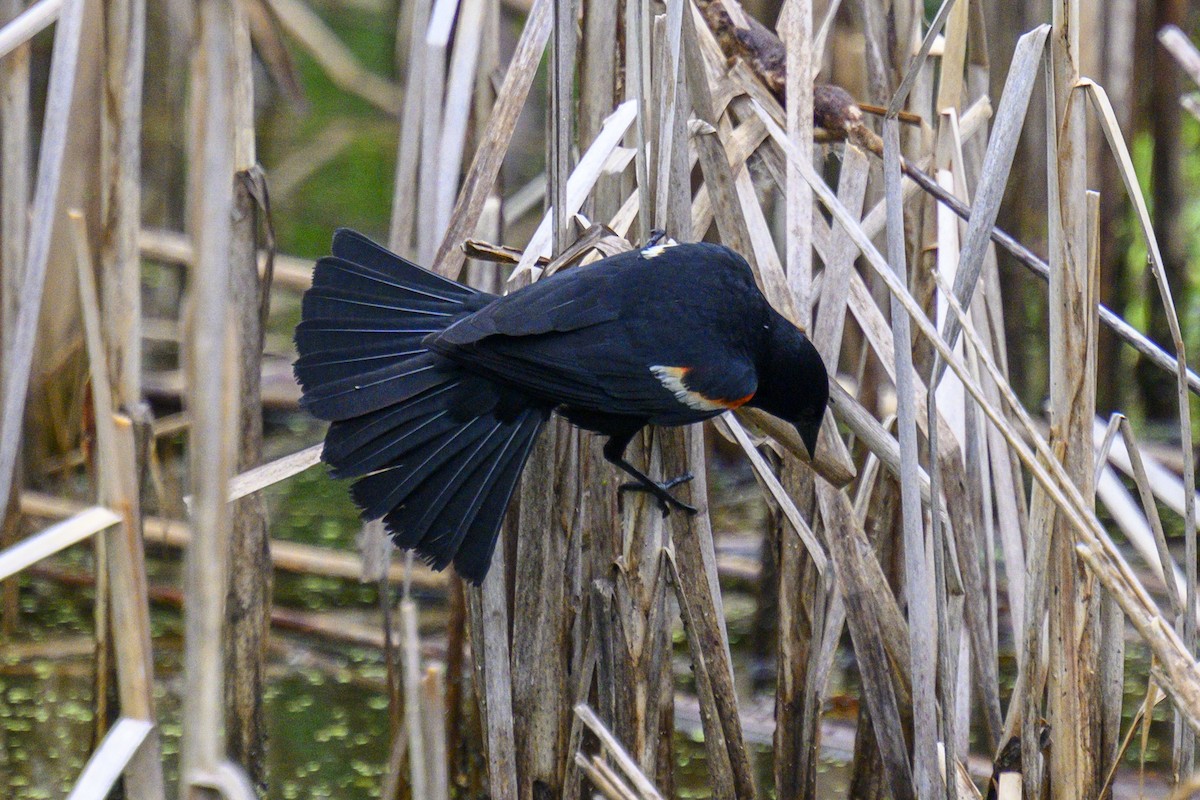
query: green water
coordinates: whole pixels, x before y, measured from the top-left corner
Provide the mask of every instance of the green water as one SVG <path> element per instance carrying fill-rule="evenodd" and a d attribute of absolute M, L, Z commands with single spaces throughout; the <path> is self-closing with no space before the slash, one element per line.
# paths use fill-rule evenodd
<path fill-rule="evenodd" d="M 390 739 L 384 663 L 379 652 L 370 649 L 322 646 L 303 638 L 275 633 L 273 637 L 285 647 L 274 649 L 264 701 L 268 735 L 267 765 L 270 787 L 268 797 L 279 800 L 298 798 L 340 798 L 355 800 L 379 797 Z M 0 796 L 20 800 L 63 797 L 82 769 L 91 744 L 94 715 L 92 666 L 88 657 L 0 660 Z M 161 725 L 167 779 L 173 796 L 178 774 L 182 675 L 178 633 L 173 631 L 156 638 L 156 702 Z M 702 745 L 682 735 L 677 743 L 682 797 L 703 797 L 706 777 Z M 178 615 L 172 611 L 156 610 L 160 629 L 178 629 Z M 26 588 L 43 598 L 57 594 L 57 588 L 32 580 Z M 73 606 L 75 598 L 66 598 L 63 604 Z"/>
<path fill-rule="evenodd" d="M 268 733 L 267 766 L 271 800 L 314 797 L 378 798 L 390 739 L 385 665 L 380 651 L 275 631 L 264 701 Z M 21 616 L 18 634 L 8 651 L 0 648 L 0 796 L 17 800 L 63 797 L 79 774 L 92 747 L 95 708 L 91 648 L 93 594 L 91 589 L 72 588 L 34 576 L 21 578 Z M 317 467 L 267 492 L 272 537 L 352 551 L 359 523 L 343 487 Z M 172 795 L 177 781 L 181 702 L 184 678 L 182 664 L 182 616 L 174 607 L 154 605 L 151 613 L 156 676 L 155 695 L 162 733 L 166 772 Z M 275 597 L 277 605 L 313 611 L 373 617 L 379 599 L 375 587 L 349 581 L 276 572 Z M 680 797 L 708 797 L 708 781 L 702 741 L 682 732 L 676 740 L 678 786 Z M 743 594 L 728 598 L 730 636 L 734 643 L 739 676 L 748 674 L 748 657 L 740 643 L 750 635 L 754 602 Z M 151 550 L 148 568 L 151 584 L 178 585 L 180 569 L 178 552 Z M 439 597 L 420 597 L 423 630 L 445 631 L 445 606 Z M 60 570 L 89 573 L 92 569 L 89 549 L 76 546 L 52 562 Z M 285 451 L 313 432 L 300 422 L 298 429 L 273 426 L 269 448 Z M 769 747 L 753 747 L 757 772 L 770 783 Z M 679 631 L 676 648 L 681 686 L 687 683 L 686 646 Z"/>
<path fill-rule="evenodd" d="M 378 650 L 325 644 L 276 632 L 264 700 L 269 740 L 267 754 L 272 798 L 318 797 L 367 798 L 378 796 L 389 740 L 384 662 Z M 5 659 L 0 645 L 0 788 L 0 796 L 18 798 L 62 798 L 77 776 L 92 745 L 94 694 L 92 659 L 86 652 L 93 627 L 91 589 L 70 588 L 36 578 L 21 578 L 21 621 L 11 656 Z M 351 551 L 359 523 L 344 489 L 316 468 L 267 492 L 273 537 Z M 162 730 L 168 780 L 176 782 L 182 686 L 182 617 L 176 608 L 154 605 L 151 613 L 156 675 L 155 694 Z M 312 611 L 335 609 L 369 611 L 378 607 L 375 587 L 334 579 L 277 573 L 276 603 Z M 177 585 L 180 568 L 178 552 L 152 551 L 146 568 L 152 584 Z M 91 559 L 86 547 L 76 547 L 54 560 L 55 567 L 76 572 L 91 572 Z M 310 432 L 273 428 L 269 447 L 294 449 L 294 439 Z M 56 658 L 20 656 L 37 645 L 46 650 L 68 642 L 74 655 Z"/>
<path fill-rule="evenodd" d="M 267 763 L 271 799 L 333 797 L 354 800 L 379 797 L 389 738 L 385 664 L 378 650 L 337 644 L 275 631 L 264 703 L 268 732 Z M 64 797 L 91 748 L 94 709 L 92 663 L 87 648 L 92 625 L 92 593 L 36 578 L 22 578 L 22 620 L 15 648 L 69 648 L 74 654 L 61 657 L 0 656 L 0 788 L 0 795 L 17 800 Z M 268 496 L 273 536 L 332 548 L 351 549 L 359 524 L 342 488 L 316 468 L 273 490 Z M 182 673 L 182 618 L 175 608 L 155 606 L 152 610 L 158 709 L 162 726 L 166 773 L 173 787 L 177 779 Z M 371 615 L 379 602 L 375 588 L 351 582 L 276 573 L 276 603 L 320 612 Z M 754 599 L 743 592 L 726 592 L 725 609 L 743 703 L 764 702 L 750 687 Z M 691 728 L 676 736 L 678 796 L 698 799 L 711 794 L 702 743 Z M 830 685 L 831 713 L 852 718 L 859 691 L 856 674 L 849 660 L 840 659 Z M 1144 696 L 1149 660 L 1143 647 L 1130 645 L 1126 673 L 1126 722 Z M 735 488 L 715 485 L 714 504 L 725 518 L 743 526 L 759 515 L 753 507 L 744 508 Z M 1169 757 L 1169 713 L 1164 705 L 1154 711 L 1153 735 L 1145 754 L 1151 766 Z M 152 583 L 170 583 L 178 578 L 178 554 L 155 553 L 149 568 Z M 436 597 L 421 598 L 423 630 L 444 631 L 446 609 Z M 834 797 L 844 793 L 845 765 L 828 761 L 821 766 L 821 784 Z M 769 745 L 751 737 L 752 755 L 761 786 L 772 784 Z M 691 683 L 682 631 L 676 631 L 676 684 L 685 691 Z M 89 570 L 87 549 L 77 547 L 56 561 L 62 569 Z M 1010 691 L 1014 665 L 1009 653 L 1002 658 L 1003 693 Z M 1136 742 L 1125 762 L 1136 767 L 1140 754 Z"/>
<path fill-rule="evenodd" d="M 272 798 L 324 797 L 377 798 L 389 741 L 382 661 L 376 653 L 355 652 L 346 657 L 329 658 L 320 667 L 298 664 L 274 657 L 264 701 L 269 739 L 267 760 Z M 90 660 L 74 659 L 41 659 L 0 665 L 0 787 L 6 787 L 5 798 L 62 798 L 81 770 L 91 742 L 94 713 Z M 156 700 L 161 723 L 167 776 L 173 787 L 177 778 L 182 677 L 177 658 L 168 657 L 157 664 Z M 156 642 L 157 653 L 166 648 L 178 654 L 178 641 Z"/>

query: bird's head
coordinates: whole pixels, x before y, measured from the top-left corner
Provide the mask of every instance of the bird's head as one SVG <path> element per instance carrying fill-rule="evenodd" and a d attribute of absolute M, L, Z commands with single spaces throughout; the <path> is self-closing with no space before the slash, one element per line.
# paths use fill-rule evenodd
<path fill-rule="evenodd" d="M 815 456 L 818 438 L 829 397 L 829 379 L 824 363 L 817 349 L 802 332 L 781 316 L 776 316 L 771 325 L 764 355 L 759 365 L 759 385 L 753 404 L 795 426 L 811 457 Z"/>

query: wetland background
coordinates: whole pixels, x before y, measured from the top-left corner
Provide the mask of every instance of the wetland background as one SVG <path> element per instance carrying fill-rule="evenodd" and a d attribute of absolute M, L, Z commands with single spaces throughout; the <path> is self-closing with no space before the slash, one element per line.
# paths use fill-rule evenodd
<path fill-rule="evenodd" d="M 205 0 L 201 3 L 71 0 L 56 4 L 57 23 L 3 57 L 5 399 L 20 362 L 21 292 L 43 227 L 46 278 L 28 374 L 22 444 L 4 536 L 13 543 L 103 498 L 105 437 L 77 278 L 79 252 L 65 210 L 81 210 L 98 287 L 110 395 L 134 423 L 157 718 L 166 793 L 178 793 L 186 730 L 211 729 L 186 708 L 201 661 L 250 695 L 227 700 L 222 745 L 267 798 L 411 796 L 524 796 L 538 783 L 567 798 L 593 792 L 585 763 L 617 764 L 570 712 L 578 699 L 591 704 L 665 796 L 928 796 L 940 741 L 986 795 L 996 750 L 1029 719 L 1086 732 L 1098 757 L 1064 765 L 1065 744 L 1039 751 L 1025 790 L 1094 797 L 1116 763 L 1114 796 L 1164 796 L 1190 773 L 1185 652 L 1195 653 L 1195 632 L 1173 608 L 1153 530 L 1182 570 L 1182 600 L 1194 605 L 1195 531 L 1180 515 L 1193 488 L 1191 435 L 1181 436 L 1180 377 L 1140 357 L 1106 326 L 1052 318 L 1048 289 L 1003 249 L 979 251 L 984 278 L 970 311 L 988 346 L 960 345 L 959 355 L 1016 434 L 1008 440 L 961 388 L 937 399 L 952 442 L 929 443 L 922 409 L 935 351 L 924 334 L 902 340 L 887 321 L 910 314 L 866 256 L 829 245 L 840 230 L 792 163 L 807 157 L 890 259 L 906 253 L 909 292 L 938 329 L 951 314 L 932 275 L 965 255 L 971 231 L 908 189 L 899 233 L 868 228 L 866 209 L 886 205 L 882 144 L 850 128 L 818 132 L 814 158 L 793 149 L 813 134 L 782 105 L 787 65 L 814 44 L 813 75 L 885 108 L 911 70 L 903 152 L 961 197 L 976 197 L 1008 233 L 1051 261 L 1073 218 L 1091 250 L 1079 285 L 1171 354 L 1200 348 L 1200 298 L 1189 276 L 1200 228 L 1200 124 L 1188 111 L 1187 73 L 1154 37 L 1169 23 L 1194 33 L 1196 9 L 1178 0 L 989 4 L 918 2 L 786 3 L 812 21 L 781 20 L 782 2 L 744 2 L 744 12 L 806 47 L 721 28 L 722 2 L 531 3 L 518 0 Z M 533 464 L 512 527 L 558 543 L 528 550 L 509 534 L 503 580 L 490 599 L 417 567 L 406 582 L 401 555 L 382 565 L 345 492 L 320 466 L 289 474 L 229 510 L 213 485 L 318 444 L 323 430 L 295 407 L 291 338 L 308 272 L 338 226 L 356 228 L 420 262 L 453 272 L 462 239 L 478 241 L 463 277 L 499 290 L 576 245 L 581 260 L 643 242 L 651 229 L 742 244 L 773 300 L 819 331 L 854 404 L 837 407 L 814 472 L 791 448 L 730 424 L 641 442 L 651 464 L 687 461 L 706 474 L 710 516 L 682 528 L 636 504 L 620 505 L 591 438 L 562 430 Z M 96 540 L 66 549 L 4 583 L 0 624 L 0 785 L 19 798 L 63 797 L 122 710 L 111 607 L 95 599 L 110 578 Z M 1032 35 L 1049 22 L 1079 46 L 1075 70 L 1105 87 L 1158 239 L 1150 246 L 1099 114 L 1047 152 L 1047 87 L 1086 100 L 1046 41 L 1043 73 Z M 235 616 L 216 660 L 195 649 L 179 605 L 193 606 L 181 547 L 207 526 L 218 532 L 206 553 L 246 544 L 229 566 L 258 587 L 229 590 L 208 614 Z M 1146 457 L 1165 470 L 1141 481 L 1113 455 L 1095 529 L 1070 496 L 1044 487 L 1096 484 L 1079 457 L 1134 450 L 1125 434 L 1102 435 L 1115 410 L 1128 414 Z M 1040 615 L 1075 606 L 1088 676 L 1060 663 L 1053 643 L 1030 642 L 1027 603 Z M 498 730 L 479 624 L 489 602 L 507 614 L 503 651 L 512 719 Z M 1047 174 L 1078 140 L 1094 202 L 1052 214 Z M 931 449 L 940 468 L 946 529 L 917 514 L 917 539 L 902 518 L 904 485 L 929 487 Z M 62 31 L 77 37 L 68 126 L 55 138 L 53 61 L 71 52 Z M 1083 388 L 1095 399 L 1066 417 L 1051 376 L 1095 360 Z M 1041 483 L 1013 440 L 1076 454 Z M 226 284 L 262 248 L 277 253 L 252 292 L 200 290 Z M 911 350 L 919 413 L 898 403 L 900 344 Z M 219 341 L 227 317 L 243 343 L 201 370 L 198 343 Z M 1077 681 L 1092 710 L 1055 706 L 1056 688 Z M 55 195 L 38 200 L 56 145 L 64 161 Z M 933 22 L 948 26 L 927 60 L 911 62 Z M 532 664 L 517 651 L 549 636 L 554 657 Z M 922 574 L 930 613 L 916 616 L 907 589 Z M 853 583 L 851 574 L 887 576 L 886 598 Z M 869 543 L 872 558 L 839 552 L 834 536 Z M 198 470 L 197 450 L 224 447 L 217 470 Z M 1027 663 L 1043 665 L 1049 689 L 1019 679 Z M 130 70 L 144 12 L 144 77 Z M 791 514 L 805 519 L 818 548 L 801 547 Z M 924 572 L 905 560 L 905 541 L 923 543 Z M 1024 589 L 1038 576 L 1056 589 L 1053 602 Z M 1073 529 L 1101 564 L 1075 560 Z M 413 603 L 419 625 L 406 630 L 400 597 Z M 864 289 L 828 296 L 835 275 Z M 919 452 L 905 450 L 903 425 L 918 428 Z M 819 327 L 837 304 L 839 338 Z M 1033 419 L 1003 403 L 1003 382 Z M 154 797 L 144 775 L 123 791 Z M 1149 618 L 1179 632 L 1147 637 Z M 877 745 L 875 730 L 902 743 L 899 752 Z M 227 180 L 259 163 L 264 179 Z M 1174 328 L 1156 273 L 1174 296 Z M 545 210 L 557 201 L 577 212 L 564 219 Z M 261 330 L 247 322 L 269 296 Z M 914 684 L 930 687 L 924 714 Z M 789 222 L 816 219 L 806 235 Z"/>

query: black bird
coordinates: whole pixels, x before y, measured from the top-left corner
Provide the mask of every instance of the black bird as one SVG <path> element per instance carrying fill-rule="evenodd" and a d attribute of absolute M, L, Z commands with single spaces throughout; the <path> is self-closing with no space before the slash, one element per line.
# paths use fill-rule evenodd
<path fill-rule="evenodd" d="M 463 578 L 480 583 L 486 574 L 505 510 L 538 433 L 554 410 L 579 427 L 608 436 L 604 456 L 638 481 L 631 487 L 654 494 L 662 505 L 693 511 L 667 491 L 690 475 L 658 484 L 624 460 L 624 448 L 643 426 L 693 424 L 742 405 L 755 406 L 794 424 L 812 454 L 827 402 L 829 381 L 819 354 L 803 333 L 772 309 L 756 285 L 748 263 L 731 249 L 712 244 L 656 244 L 557 273 L 502 298 L 472 289 L 414 265 L 355 232 L 342 229 L 333 236 L 332 256 L 318 260 L 295 336 L 299 354 L 294 371 L 303 389 L 302 406 L 321 419 L 331 421 L 322 456 L 336 477 L 355 477 L 351 493 L 365 520 L 382 517 L 397 546 L 414 550 L 436 570 L 453 562 Z"/>

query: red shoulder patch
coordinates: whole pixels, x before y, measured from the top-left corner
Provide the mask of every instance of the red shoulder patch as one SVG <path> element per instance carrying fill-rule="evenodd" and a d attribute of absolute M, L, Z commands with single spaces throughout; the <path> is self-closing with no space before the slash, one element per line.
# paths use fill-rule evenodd
<path fill-rule="evenodd" d="M 673 393 L 678 401 L 690 408 L 702 411 L 714 411 L 720 409 L 736 409 L 753 398 L 753 392 L 743 397 L 734 399 L 722 398 L 712 398 L 690 388 L 686 380 L 687 374 L 691 371 L 691 367 L 682 367 L 655 365 L 650 368 L 652 372 L 667 389 Z"/>

